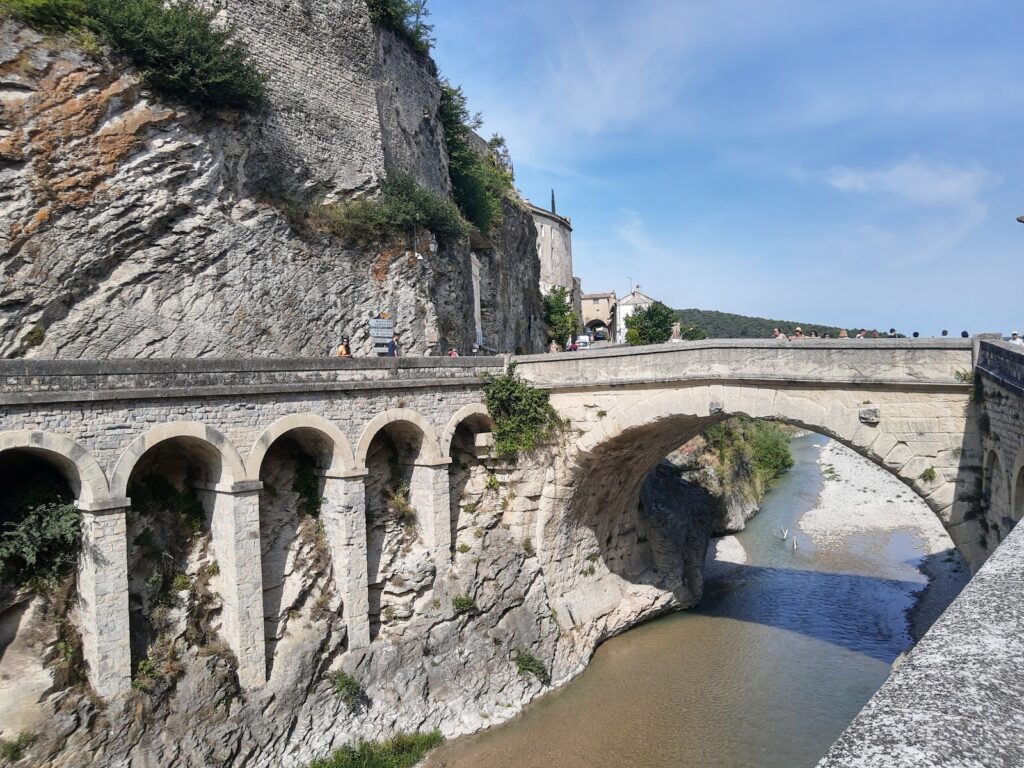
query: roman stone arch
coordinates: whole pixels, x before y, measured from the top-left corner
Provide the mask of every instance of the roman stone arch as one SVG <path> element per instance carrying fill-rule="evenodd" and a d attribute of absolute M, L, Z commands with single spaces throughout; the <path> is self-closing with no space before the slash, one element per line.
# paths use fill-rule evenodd
<path fill-rule="evenodd" d="M 50 432 L 27 430 L 0 432 L 0 452 L 9 450 L 20 449 L 47 459 L 62 471 L 79 503 L 87 504 L 110 496 L 106 476 L 96 459 L 85 447 L 70 438 Z"/>
<path fill-rule="evenodd" d="M 445 456 L 452 460 L 448 467 L 450 554 L 454 562 L 457 541 L 461 525 L 463 535 L 468 535 L 466 523 L 468 517 L 462 513 L 467 492 L 472 493 L 474 486 L 478 492 L 486 472 L 485 461 L 489 454 L 489 448 L 477 443 L 481 434 L 489 435 L 495 425 L 484 403 L 474 403 L 461 408 L 451 419 L 442 435 L 441 448 Z"/>
<path fill-rule="evenodd" d="M 125 448 L 118 460 L 111 478 L 111 491 L 116 496 L 123 497 L 127 495 L 127 488 L 132 471 L 141 457 L 150 449 L 163 442 L 177 438 L 182 438 L 192 445 L 218 459 L 216 471 L 219 476 L 211 478 L 212 482 L 219 485 L 240 482 L 247 479 L 245 465 L 233 444 L 222 434 L 212 427 L 198 422 L 171 422 L 153 428 L 137 438 Z"/>
<path fill-rule="evenodd" d="M 473 403 L 462 408 L 453 415 L 441 436 L 440 449 L 443 456 L 448 456 L 451 450 L 453 437 L 460 426 L 469 421 L 474 431 L 488 431 L 493 428 L 493 421 L 487 408 L 483 403 Z"/>
<path fill-rule="evenodd" d="M 323 417 L 310 413 L 299 413 L 286 416 L 273 423 L 262 433 L 253 446 L 246 460 L 246 470 L 248 478 L 258 478 L 263 460 L 267 452 L 275 441 L 290 432 L 296 431 L 300 434 L 305 433 L 318 436 L 330 445 L 329 465 L 321 468 L 335 472 L 353 471 L 356 466 L 355 458 L 347 438 L 337 426 Z"/>
<path fill-rule="evenodd" d="M 383 429 L 392 426 L 397 434 L 405 433 L 411 438 L 414 434 L 421 441 L 418 450 L 417 464 L 438 465 L 449 463 L 440 450 L 440 444 L 435 430 L 425 418 L 415 411 L 403 408 L 385 410 L 372 419 L 365 427 L 358 442 L 355 457 L 356 469 L 366 470 L 366 458 L 374 437 Z"/>
<path fill-rule="evenodd" d="M 1013 478 L 1011 506 L 1014 521 L 1020 521 L 1024 516 L 1024 446 L 1018 449 L 1013 471 L 1012 478 Z"/>
<path fill-rule="evenodd" d="M 573 478 L 560 492 L 575 500 L 570 507 L 600 506 L 603 493 L 612 504 L 634 501 L 647 474 L 663 456 L 713 423 L 736 414 L 788 423 L 833 438 L 896 475 L 926 501 L 943 523 L 957 545 L 974 546 L 978 532 L 951 519 L 959 454 L 951 446 L 950 437 L 957 425 L 943 425 L 941 417 L 921 417 L 921 405 L 903 393 L 853 388 L 843 391 L 812 387 L 767 387 L 754 384 L 699 384 L 668 389 L 632 390 L 606 396 L 600 418 L 591 419 L 575 445 Z M 615 475 L 628 481 L 604 484 L 595 469 L 615 467 Z M 541 529 L 537 539 L 546 540 Z M 577 395 L 577 401 L 591 396 Z"/>

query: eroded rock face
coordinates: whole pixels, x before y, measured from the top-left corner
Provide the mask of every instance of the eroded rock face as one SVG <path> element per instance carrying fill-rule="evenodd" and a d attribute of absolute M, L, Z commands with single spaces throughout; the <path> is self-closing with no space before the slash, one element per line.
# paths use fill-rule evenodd
<path fill-rule="evenodd" d="M 63 688 L 42 698 L 48 731 L 33 749 L 34 764 L 46 766 L 300 766 L 356 738 L 381 738 L 394 732 L 438 728 L 451 737 L 508 719 L 547 688 L 537 677 L 519 672 L 514 657 L 527 653 L 542 662 L 556 686 L 582 671 L 599 642 L 663 611 L 694 604 L 703 588 L 700 568 L 707 543 L 707 519 L 680 507 L 678 472 L 654 473 L 631 508 L 584 510 L 557 496 L 556 479 L 574 471 L 567 445 L 518 466 L 495 460 L 480 461 L 457 434 L 450 473 L 453 543 L 449 557 L 438 563 L 426 549 L 415 511 L 398 516 L 388 508 L 389 491 L 401 483 L 403 467 L 392 461 L 386 445 L 371 448 L 367 503 L 369 537 L 379 536 L 379 557 L 369 580 L 380 589 L 374 640 L 368 648 L 349 650 L 345 637 L 344 606 L 332 588 L 330 555 L 317 547 L 316 521 L 304 515 L 296 476 L 302 471 L 295 451 L 274 450 L 266 457 L 260 477 L 273 488 L 260 507 L 269 681 L 260 692 L 241 691 L 229 655 L 217 641 L 217 578 L 210 577 L 205 639 L 193 643 L 188 632 L 193 601 L 188 597 L 162 621 L 177 650 L 169 676 L 160 672 L 126 701 L 102 708 L 78 690 Z M 366 689 L 366 702 L 351 709 L 338 695 L 328 674 L 335 669 L 351 675 Z M 200 531 L 183 566 L 191 581 L 210 571 Z"/>
<path fill-rule="evenodd" d="M 9 20 L 0 23 L 0 355 L 49 357 L 184 357 L 315 356 L 330 354 L 343 332 L 351 336 L 355 354 L 372 352 L 366 320 L 371 312 L 390 311 L 396 318 L 406 354 L 442 353 L 450 345 L 468 351 L 475 337 L 469 244 L 452 245 L 418 260 L 407 254 L 403 241 L 376 248 L 351 248 L 325 237 L 297 234 L 278 210 L 279 200 L 334 198 L 375 189 L 384 171 L 384 140 L 394 170 L 411 171 L 444 192 L 443 134 L 436 119 L 437 82 L 430 61 L 404 58 L 396 41 L 377 37 L 365 26 L 371 65 L 379 42 L 383 64 L 353 68 L 352 87 L 368 104 L 317 111 L 319 122 L 339 121 L 338 145 L 332 148 L 330 135 L 310 139 L 285 78 L 272 79 L 269 103 L 260 113 L 204 113 L 156 99 L 130 70 L 59 48 L 37 33 Z M 499 266 L 505 277 L 487 285 L 482 301 L 503 321 L 485 329 L 485 343 L 500 350 L 539 350 L 543 341 L 534 226 L 516 205 L 510 205 L 482 260 Z M 377 108 L 377 87 L 419 74 L 403 93 Z M 343 157 L 349 137 L 369 165 L 323 161 L 332 151 Z M 311 109 L 327 93 L 305 93 Z M 409 124 L 418 99 L 420 124 Z M 344 103 L 347 94 L 336 90 L 329 98 Z"/>

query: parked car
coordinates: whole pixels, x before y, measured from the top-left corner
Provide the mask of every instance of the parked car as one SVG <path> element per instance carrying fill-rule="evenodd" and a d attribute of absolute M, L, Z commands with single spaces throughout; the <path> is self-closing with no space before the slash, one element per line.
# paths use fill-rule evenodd
<path fill-rule="evenodd" d="M 607 340 L 607 336 L 606 332 L 602 331 L 596 331 L 593 337 L 595 341 L 603 341 Z"/>

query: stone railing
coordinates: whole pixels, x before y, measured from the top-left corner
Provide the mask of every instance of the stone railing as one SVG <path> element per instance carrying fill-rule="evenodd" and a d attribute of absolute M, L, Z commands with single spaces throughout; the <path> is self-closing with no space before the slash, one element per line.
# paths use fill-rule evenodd
<path fill-rule="evenodd" d="M 964 389 L 964 383 L 957 378 L 957 372 L 972 369 L 972 342 L 968 339 L 939 339 L 917 340 L 901 339 L 777 341 L 769 340 L 714 340 L 672 343 L 635 348 L 621 347 L 580 352 L 514 357 L 520 375 L 538 385 L 554 388 L 642 384 L 676 381 L 745 381 L 784 384 L 859 385 Z"/>
<path fill-rule="evenodd" d="M 980 346 L 977 363 L 977 367 L 1004 387 L 1019 394 L 1024 396 L 1024 346 L 1012 345 L 1006 342 L 983 341 Z"/>
<path fill-rule="evenodd" d="M 386 389 L 478 385 L 481 375 L 499 373 L 505 364 L 502 357 L 427 357 L 423 358 L 375 358 L 255 359 L 235 360 L 213 359 L 85 360 L 0 360 L 0 405 L 74 401 L 91 401 L 139 398 L 158 398 Z"/>

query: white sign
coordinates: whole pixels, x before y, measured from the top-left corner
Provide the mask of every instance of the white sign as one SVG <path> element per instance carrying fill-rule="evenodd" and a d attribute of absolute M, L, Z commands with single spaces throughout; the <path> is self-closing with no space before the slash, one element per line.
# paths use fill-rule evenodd
<path fill-rule="evenodd" d="M 395 320 L 390 318 L 385 319 L 373 318 L 368 321 L 370 328 L 385 328 L 390 329 L 394 328 Z"/>

